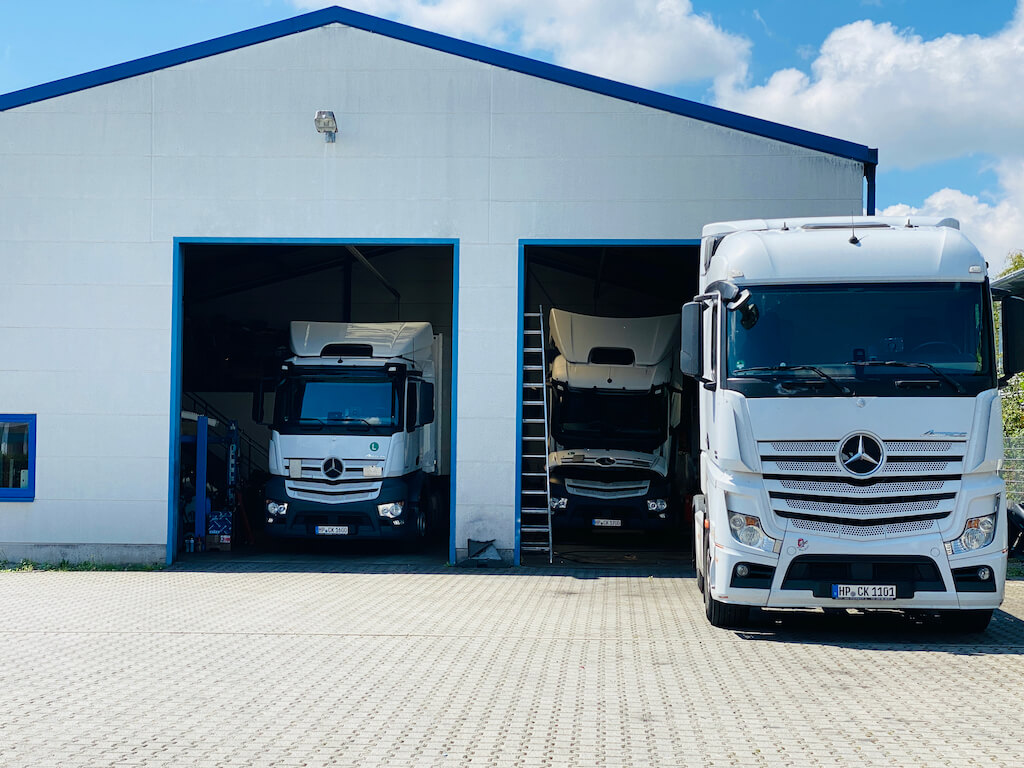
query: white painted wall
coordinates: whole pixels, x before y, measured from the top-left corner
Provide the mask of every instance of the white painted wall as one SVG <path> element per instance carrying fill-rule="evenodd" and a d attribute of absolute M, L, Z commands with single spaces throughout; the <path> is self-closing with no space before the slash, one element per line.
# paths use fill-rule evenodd
<path fill-rule="evenodd" d="M 457 541 L 496 539 L 499 548 L 512 549 L 514 536 L 517 287 L 518 241 L 522 238 L 696 238 L 706 221 L 761 216 L 852 214 L 862 211 L 862 169 L 860 164 L 541 80 L 340 25 L 334 25 L 0 113 L 0 411 L 38 413 L 38 471 L 35 502 L 0 504 L 0 556 L 44 544 L 89 545 L 70 552 L 139 558 L 140 546 L 159 560 L 166 538 L 173 237 L 459 238 Z M 333 109 L 341 126 L 336 144 L 327 144 L 312 128 L 316 109 Z"/>

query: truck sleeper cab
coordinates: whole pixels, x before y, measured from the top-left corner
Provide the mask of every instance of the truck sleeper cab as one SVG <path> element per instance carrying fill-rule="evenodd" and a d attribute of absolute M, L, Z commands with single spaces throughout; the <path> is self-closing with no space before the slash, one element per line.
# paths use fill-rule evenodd
<path fill-rule="evenodd" d="M 269 452 L 271 479 L 266 483 L 264 531 L 273 538 L 337 537 L 424 540 L 437 512 L 436 478 L 440 471 L 436 357 L 440 352 L 440 338 L 434 336 L 429 323 L 291 323 L 292 357 L 285 361 L 275 385 L 274 411 Z"/>
<path fill-rule="evenodd" d="M 983 629 L 1002 600 L 1006 566 L 1006 497 L 998 471 L 1002 455 L 1002 430 L 993 339 L 991 296 L 983 259 L 951 220 L 892 220 L 873 218 L 720 223 L 704 227 L 699 296 L 684 308 L 682 370 L 700 381 L 701 494 L 695 500 L 694 536 L 698 581 L 712 625 L 741 625 L 751 607 L 895 609 L 941 613 L 952 625 L 971 630 Z"/>
<path fill-rule="evenodd" d="M 550 426 L 551 442 L 549 458 L 553 525 L 560 530 L 622 529 L 656 531 L 670 529 L 679 523 L 670 472 L 674 448 L 673 429 L 679 422 L 680 407 L 675 360 L 678 352 L 679 315 L 641 318 L 613 318 L 590 316 L 554 309 L 550 313 L 550 342 L 559 352 L 550 365 Z"/>

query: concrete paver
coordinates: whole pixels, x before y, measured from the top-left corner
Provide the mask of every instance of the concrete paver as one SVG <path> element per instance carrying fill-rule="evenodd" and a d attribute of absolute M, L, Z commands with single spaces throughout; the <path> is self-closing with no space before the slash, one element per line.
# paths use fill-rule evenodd
<path fill-rule="evenodd" d="M 710 628 L 690 574 L 680 569 L 466 570 L 341 558 L 297 560 L 195 563 L 160 572 L 36 572 L 0 574 L 0 766 L 510 766 L 604 766 L 1019 765 L 1024 757 L 1024 582 L 1010 582 L 1006 602 L 986 634 L 958 637 L 897 617 L 763 616 L 743 632 Z"/>

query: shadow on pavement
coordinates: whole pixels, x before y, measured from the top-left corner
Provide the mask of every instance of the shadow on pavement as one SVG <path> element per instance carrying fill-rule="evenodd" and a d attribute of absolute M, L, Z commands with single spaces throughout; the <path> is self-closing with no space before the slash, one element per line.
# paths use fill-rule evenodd
<path fill-rule="evenodd" d="M 988 628 L 982 633 L 956 633 L 944 626 L 938 616 L 915 616 L 896 611 L 822 613 L 818 611 L 795 611 L 761 610 L 754 612 L 749 626 L 736 633 L 740 639 L 785 643 L 814 644 L 871 650 L 914 651 L 930 651 L 941 650 L 958 655 L 1024 654 L 1024 620 L 1004 611 L 997 609 Z"/>

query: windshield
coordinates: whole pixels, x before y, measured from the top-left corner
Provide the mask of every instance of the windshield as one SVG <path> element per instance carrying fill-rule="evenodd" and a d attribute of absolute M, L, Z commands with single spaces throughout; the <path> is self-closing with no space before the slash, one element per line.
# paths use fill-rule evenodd
<path fill-rule="evenodd" d="M 726 312 L 726 341 L 724 353 L 729 387 L 754 395 L 777 395 L 779 383 L 819 395 L 860 394 L 899 396 L 925 393 L 946 395 L 973 394 L 994 386 L 989 306 L 985 283 L 901 283 L 749 287 L 751 298 L 741 310 Z"/>
<path fill-rule="evenodd" d="M 613 448 L 651 452 L 666 440 L 667 400 L 664 391 L 640 393 L 628 393 L 568 390 L 555 388 L 552 400 L 552 431 L 557 442 L 567 448 Z"/>
<path fill-rule="evenodd" d="M 294 374 L 282 381 L 276 389 L 274 427 L 281 432 L 326 432 L 334 434 L 368 434 L 389 435 L 398 431 L 402 422 L 400 389 L 401 382 L 379 377 L 342 378 L 336 374 Z"/>

